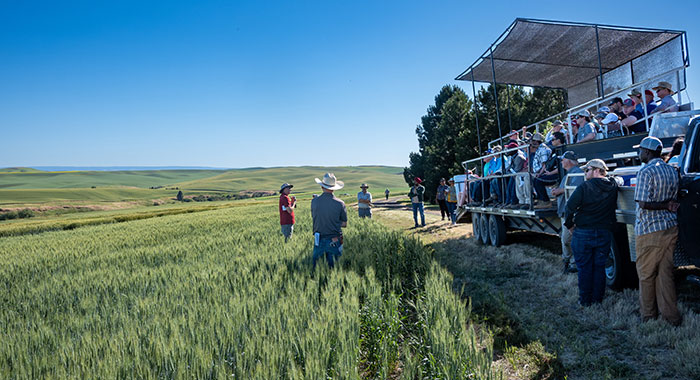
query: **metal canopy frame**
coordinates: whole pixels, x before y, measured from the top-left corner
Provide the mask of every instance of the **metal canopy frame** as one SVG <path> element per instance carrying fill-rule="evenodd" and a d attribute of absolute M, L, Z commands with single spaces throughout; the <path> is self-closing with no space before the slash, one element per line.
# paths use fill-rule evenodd
<path fill-rule="evenodd" d="M 686 31 L 676 30 L 645 28 L 562 21 L 522 18 L 517 18 L 510 25 L 486 50 L 477 60 L 454 79 L 485 83 L 561 89 L 566 90 L 596 78 L 600 78 L 598 85 L 600 95 L 604 95 L 602 79 L 603 75 L 679 37 L 681 38 L 682 55 L 684 66 L 689 66 Z M 513 33 L 516 28 L 520 30 L 530 28 L 533 33 L 539 30 L 543 32 L 569 32 L 571 38 L 586 42 L 594 42 L 596 46 L 577 46 L 588 49 L 588 53 L 580 54 L 586 57 L 578 60 L 591 61 L 586 64 L 577 63 L 578 55 L 574 59 L 564 56 L 556 45 L 566 41 L 554 41 L 549 48 L 554 51 L 542 58 L 541 45 L 529 50 L 524 48 L 523 39 Z M 616 53 L 617 56 L 609 52 L 619 52 L 619 49 L 601 51 L 601 42 L 600 33 L 605 33 L 608 39 L 625 38 L 639 40 L 654 38 L 646 47 L 633 46 L 626 52 Z M 506 72 L 508 78 L 497 81 L 496 70 Z M 537 49 L 536 57 L 520 57 L 520 50 L 524 55 Z M 557 79 L 554 75 L 568 69 L 570 73 L 560 75 Z M 590 41 L 580 35 L 590 32 Z M 530 78 L 526 78 L 525 70 L 529 70 Z M 572 28 L 580 28 L 577 33 L 573 33 Z M 612 49 L 604 45 L 603 48 Z"/>

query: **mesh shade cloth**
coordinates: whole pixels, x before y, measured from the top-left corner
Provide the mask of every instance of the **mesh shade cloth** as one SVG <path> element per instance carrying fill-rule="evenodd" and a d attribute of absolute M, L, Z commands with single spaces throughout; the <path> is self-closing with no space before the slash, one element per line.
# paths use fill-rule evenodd
<path fill-rule="evenodd" d="M 493 55 L 496 79 L 497 83 L 568 89 L 599 76 L 599 68 L 595 26 L 589 26 L 549 23 L 524 20 L 517 20 L 508 34 L 493 50 Z M 602 70 L 604 74 L 656 48 L 681 35 L 681 32 L 625 30 L 599 26 L 598 31 Z M 456 80 L 472 80 L 472 72 L 476 82 L 493 82 L 491 61 L 487 54 L 480 62 L 458 76 Z"/>

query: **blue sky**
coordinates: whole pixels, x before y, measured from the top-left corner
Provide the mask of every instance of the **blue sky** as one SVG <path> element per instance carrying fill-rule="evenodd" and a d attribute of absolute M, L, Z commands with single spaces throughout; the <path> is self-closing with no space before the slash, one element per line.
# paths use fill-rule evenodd
<path fill-rule="evenodd" d="M 533 1 L 529 2 L 403 1 L 193 1 L 45 2 L 0 0 L 0 128 L 2 139 L 0 167 L 52 165 L 99 166 L 128 165 L 179 165 L 233 167 L 302 165 L 407 165 L 409 152 L 417 150 L 415 127 L 443 84 L 470 85 L 452 79 L 469 65 L 518 17 L 522 17 L 687 30 L 691 60 L 688 78 L 691 99 L 695 101 L 699 78 L 692 64 L 700 41 L 696 2 L 674 6 L 678 11 L 644 12 L 658 7 L 658 2 L 636 1 L 626 12 L 615 8 L 611 2 Z"/>

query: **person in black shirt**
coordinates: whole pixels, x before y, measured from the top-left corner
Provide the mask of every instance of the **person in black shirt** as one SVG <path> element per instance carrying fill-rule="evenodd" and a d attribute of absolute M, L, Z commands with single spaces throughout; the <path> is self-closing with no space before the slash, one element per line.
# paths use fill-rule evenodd
<path fill-rule="evenodd" d="M 586 181 L 577 187 L 566 204 L 565 219 L 565 225 L 572 233 L 572 248 L 578 271 L 579 303 L 584 306 L 602 302 L 606 285 L 605 266 L 611 247 L 612 235 L 611 231 L 616 221 L 615 213 L 617 200 L 618 183 L 612 178 L 607 177 L 608 169 L 604 161 L 597 159 L 592 159 L 583 167 Z"/>
<path fill-rule="evenodd" d="M 638 133 L 646 131 L 646 126 L 644 122 L 637 122 L 642 119 L 643 119 L 643 115 L 640 111 L 636 109 L 636 105 L 633 100 L 628 98 L 623 103 L 623 111 L 626 117 L 622 119 L 620 123 L 625 127 L 629 129 L 630 133 Z"/>

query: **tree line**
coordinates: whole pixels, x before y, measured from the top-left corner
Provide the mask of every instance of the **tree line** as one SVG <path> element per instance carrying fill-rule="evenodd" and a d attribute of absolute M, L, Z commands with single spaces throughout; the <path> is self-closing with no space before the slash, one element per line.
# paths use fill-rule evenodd
<path fill-rule="evenodd" d="M 492 84 L 479 90 L 476 95 L 476 114 L 474 110 L 474 100 L 469 98 L 461 88 L 455 85 L 445 85 L 435 97 L 435 104 L 429 106 L 415 130 L 419 145 L 419 151 L 409 153 L 409 166 L 404 168 L 404 179 L 411 186 L 415 177 L 420 177 L 426 189 L 426 199 L 433 200 L 440 178 L 446 178 L 466 172 L 461 163 L 466 160 L 480 156 L 476 124 L 478 120 L 482 151 L 486 149 L 488 142 L 499 137 L 499 131 L 496 108 L 498 102 L 498 116 L 500 120 L 500 132 L 504 135 L 513 130 L 546 118 L 566 109 L 566 93 L 562 90 L 556 89 L 534 88 L 529 91 L 521 86 L 499 85 L 497 87 L 497 103 Z"/>

